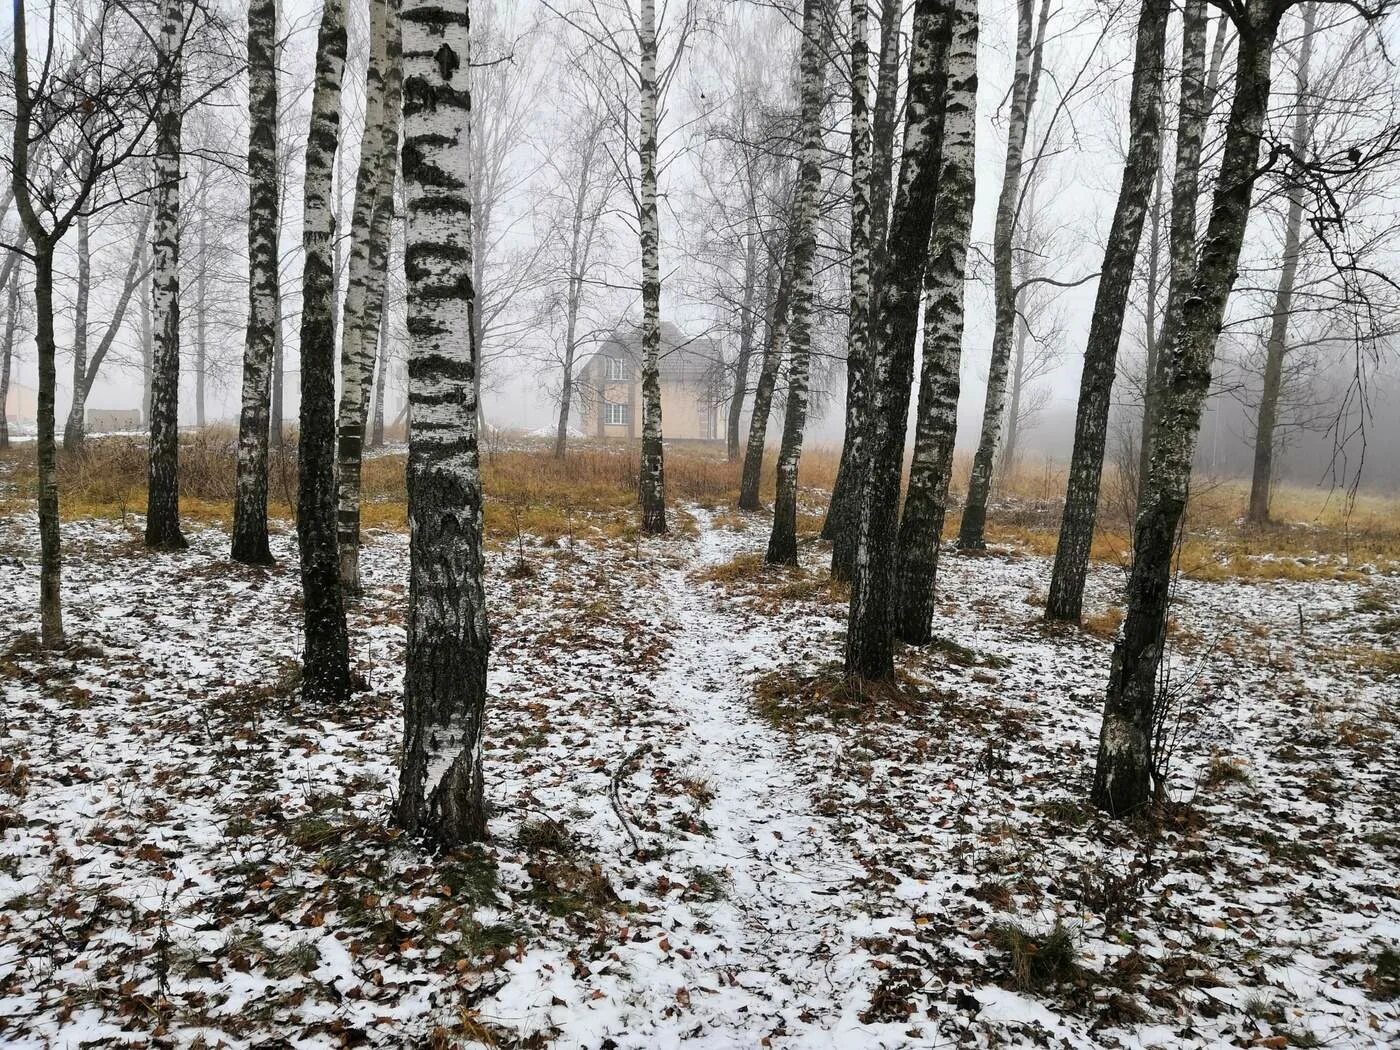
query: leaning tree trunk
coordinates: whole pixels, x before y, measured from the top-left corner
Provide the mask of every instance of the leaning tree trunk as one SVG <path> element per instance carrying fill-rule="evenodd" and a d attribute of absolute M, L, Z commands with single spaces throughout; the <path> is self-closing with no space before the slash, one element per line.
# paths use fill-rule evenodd
<path fill-rule="evenodd" d="M 896 606 L 896 521 L 922 284 L 928 253 L 940 162 L 941 134 L 952 13 L 950 0 L 917 0 L 914 10 L 907 107 L 899 181 L 887 244 L 879 271 L 880 300 L 873 337 L 869 377 L 871 428 L 867 478 L 860 487 L 860 511 L 852 581 L 845 665 L 846 675 L 879 681 L 893 677 L 894 625 Z"/>
<path fill-rule="evenodd" d="M 246 325 L 231 557 L 246 564 L 272 564 L 267 528 L 268 464 L 271 384 L 280 315 L 279 248 L 279 189 L 276 167 L 278 96 L 276 53 L 276 0 L 253 0 L 248 12 L 249 120 L 248 320 Z"/>
<path fill-rule="evenodd" d="M 638 218 L 641 255 L 642 331 L 643 368 L 641 385 L 643 426 L 639 479 L 639 495 L 643 532 L 655 534 L 666 531 L 661 399 L 659 377 L 659 361 L 661 330 L 660 303 L 659 225 L 657 205 L 657 50 L 654 0 L 641 0 L 638 33 L 640 49 L 639 84 L 639 137 L 640 189 L 638 200 Z"/>
<path fill-rule="evenodd" d="M 1013 281 L 1013 256 L 1025 141 L 1039 72 L 1039 49 L 1033 46 L 1033 0 L 1017 0 L 1018 28 L 1006 156 L 994 230 L 993 253 L 994 329 L 980 432 L 957 542 L 960 547 L 976 549 L 985 547 L 985 521 L 995 458 L 1004 414 L 1008 371 L 1016 320 L 1016 297 Z"/>
<path fill-rule="evenodd" d="M 72 399 L 63 437 L 63 446 L 66 451 L 74 451 L 81 447 L 85 436 L 85 404 L 88 391 L 86 383 L 89 299 L 91 286 L 91 258 L 88 215 L 80 215 L 76 221 L 77 237 L 77 259 L 76 290 L 74 306 L 73 359 L 73 380 Z"/>
<path fill-rule="evenodd" d="M 1135 61 L 1130 101 L 1129 147 L 1114 216 L 1110 227 L 1084 357 L 1073 448 L 1064 507 L 1046 609 L 1046 619 L 1078 623 L 1096 519 L 1118 347 L 1143 226 L 1159 164 L 1166 25 L 1170 8 L 1168 0 L 1143 0 L 1138 24 Z"/>
<path fill-rule="evenodd" d="M 154 323 L 151 310 L 151 290 L 149 286 L 140 294 L 139 305 L 140 335 L 141 345 L 142 399 L 143 422 L 146 427 L 150 426 L 152 415 L 154 348 Z M 141 247 L 141 272 L 150 272 L 150 250 L 147 238 L 143 236 Z M 152 211 L 152 219 L 155 211 L 153 202 Z"/>
<path fill-rule="evenodd" d="M 898 535 L 898 634 L 906 643 L 923 644 L 931 639 L 937 569 L 952 469 L 960 380 L 966 264 L 974 206 L 978 20 L 977 0 L 956 0 L 949 53 L 939 177 L 929 256 L 923 290 L 923 354 L 912 466 Z"/>
<path fill-rule="evenodd" d="M 801 54 L 801 122 L 802 148 L 793 210 L 792 249 L 792 287 L 788 339 L 789 369 L 784 429 L 777 462 L 774 513 L 766 559 L 771 564 L 797 565 L 796 525 L 798 473 L 807 414 L 817 210 L 821 179 L 823 67 L 823 0 L 804 0 Z"/>
<path fill-rule="evenodd" d="M 349 697 L 348 641 L 336 543 L 335 428 L 335 306 L 333 172 L 340 125 L 341 87 L 346 51 L 345 0 L 325 0 L 319 31 L 309 133 L 305 159 L 303 227 L 304 267 L 300 345 L 301 377 L 299 425 L 299 476 L 297 518 L 303 598 L 304 637 L 302 698 L 307 703 L 341 705 Z"/>
<path fill-rule="evenodd" d="M 859 490 L 867 451 L 870 416 L 868 409 L 868 370 L 878 291 L 870 280 L 883 250 L 889 219 L 899 74 L 901 4 L 890 0 L 881 4 L 880 53 L 873 117 L 867 113 L 868 47 L 864 22 L 868 17 L 868 4 L 863 4 L 858 20 L 856 2 L 852 2 L 852 250 L 847 361 L 847 396 L 842 451 L 822 536 L 832 543 L 831 572 L 834 580 L 850 580 L 859 520 Z"/>
<path fill-rule="evenodd" d="M 1281 12 L 1268 5 L 1251 6 L 1240 24 L 1235 93 L 1229 117 L 1221 167 L 1206 236 L 1192 285 L 1182 299 L 1180 318 L 1169 345 L 1168 381 L 1163 387 L 1151 464 L 1135 529 L 1133 565 L 1127 588 L 1127 614 L 1114 647 L 1092 790 L 1093 803 L 1118 818 L 1133 813 L 1151 800 L 1155 761 L 1153 730 L 1157 706 L 1157 681 L 1165 640 L 1173 550 L 1185 506 L 1201 413 L 1210 385 L 1216 343 L 1235 276 L 1250 208 L 1270 90 L 1270 65 Z"/>
<path fill-rule="evenodd" d="M 7 410 L 12 359 L 20 305 L 18 276 L 16 274 L 8 284 L 6 319 L 3 339 L 0 343 L 0 449 L 8 449 L 10 445 Z"/>
<path fill-rule="evenodd" d="M 1292 302 L 1299 260 L 1304 200 L 1301 188 L 1295 185 L 1289 188 L 1282 263 L 1275 296 L 1266 348 L 1266 362 L 1260 401 L 1257 414 L 1252 477 L 1247 520 L 1256 525 L 1267 524 L 1274 467 L 1275 439 Z M 1301 44 L 1297 80 L 1297 100 L 1293 123 L 1291 148 L 1293 163 L 1304 164 L 1311 145 L 1313 104 L 1309 92 L 1309 70 L 1316 23 L 1316 4 L 1308 3 L 1302 7 L 1304 33 Z"/>
<path fill-rule="evenodd" d="M 359 566 L 361 477 L 363 444 L 378 329 L 378 309 L 370 301 L 374 296 L 375 252 L 385 252 L 389 224 L 383 221 L 382 230 L 374 229 L 376 217 L 382 218 L 392 197 L 397 141 L 397 121 L 388 110 L 396 100 L 387 98 L 389 71 L 399 49 L 389 44 L 396 31 L 396 13 L 392 0 L 371 0 L 370 56 L 366 72 L 366 106 L 363 138 L 351 220 L 351 247 L 341 327 L 341 387 L 338 422 L 337 464 L 339 573 L 342 586 L 348 595 L 360 592 Z"/>
<path fill-rule="evenodd" d="M 473 380 L 477 361 L 472 329 L 473 287 L 462 275 L 470 272 L 471 238 L 467 0 L 405 0 L 403 10 L 405 91 L 403 168 L 407 207 L 409 401 L 413 407 L 409 443 L 410 592 L 405 681 L 405 734 L 396 823 L 447 848 L 485 835 L 482 758 L 489 636 L 482 579 L 482 499 Z"/>
<path fill-rule="evenodd" d="M 741 479 L 738 508 L 755 512 L 760 509 L 759 490 L 768 419 L 779 370 L 788 337 L 790 289 L 790 260 L 785 257 L 780 264 L 778 287 L 772 306 L 758 380 L 756 384 Z"/>
<path fill-rule="evenodd" d="M 179 549 L 188 546 L 179 524 L 178 447 L 180 324 L 179 233 L 182 101 L 181 96 L 181 45 L 184 26 L 182 0 L 163 0 L 159 58 L 162 80 L 155 141 L 152 302 L 154 333 L 147 509 L 145 541 L 148 548 Z"/>
<path fill-rule="evenodd" d="M 740 429 L 743 406 L 746 399 L 756 325 L 754 307 L 757 294 L 758 274 L 758 233 L 751 222 L 746 237 L 744 280 L 740 309 L 739 348 L 735 365 L 735 374 L 726 421 L 727 462 L 737 462 L 740 457 Z"/>

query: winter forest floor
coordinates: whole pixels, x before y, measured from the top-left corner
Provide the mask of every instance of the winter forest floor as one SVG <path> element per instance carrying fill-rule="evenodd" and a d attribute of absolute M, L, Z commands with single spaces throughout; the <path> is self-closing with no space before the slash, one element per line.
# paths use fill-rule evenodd
<path fill-rule="evenodd" d="M 34 644 L 38 533 L 20 458 L 0 462 L 0 685 L 0 1044 L 7 1046 L 245 1046 L 804 1047 L 1391 1047 L 1400 1042 L 1400 595 L 1394 534 L 1302 554 L 1233 533 L 1178 585 L 1172 623 L 1172 799 L 1137 825 L 1108 823 L 1085 803 L 1123 573 L 1108 552 L 1092 573 L 1085 630 L 1047 629 L 1039 617 L 1050 569 L 1033 510 L 1017 502 L 988 553 L 944 555 L 935 645 L 902 653 L 898 687 L 854 696 L 838 678 L 846 597 L 826 576 L 826 548 L 808 535 L 799 572 L 763 567 L 768 518 L 732 512 L 722 465 L 672 460 L 673 535 L 643 540 L 628 528 L 626 477 L 585 452 L 567 484 L 540 451 L 519 450 L 487 463 L 488 500 L 498 490 L 487 588 L 493 629 L 486 773 L 493 816 L 486 846 L 433 858 L 386 827 L 399 741 L 407 541 L 391 499 L 367 518 L 364 597 L 351 606 L 352 655 L 363 686 L 350 710 L 308 711 L 296 702 L 300 617 L 294 538 L 283 523 L 268 571 L 230 564 L 217 494 L 189 484 L 188 552 L 148 553 L 112 462 L 66 507 L 64 596 L 71 648 L 46 654 Z"/>

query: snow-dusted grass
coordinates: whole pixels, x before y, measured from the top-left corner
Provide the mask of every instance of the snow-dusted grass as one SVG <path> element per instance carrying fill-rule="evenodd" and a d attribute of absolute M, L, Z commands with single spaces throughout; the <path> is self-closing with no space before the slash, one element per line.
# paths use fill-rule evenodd
<path fill-rule="evenodd" d="M 1400 1037 L 1395 953 L 1400 942 L 1397 722 L 1396 632 L 1400 579 L 1374 574 L 1362 582 L 1182 582 L 1174 609 L 1173 681 L 1182 709 L 1168 806 L 1140 826 L 1109 824 L 1084 805 L 1110 642 L 1038 624 L 1049 563 L 1029 553 L 945 557 L 936 645 L 905 653 L 899 711 L 866 719 L 803 689 L 841 655 L 843 593 L 825 580 L 823 550 L 804 548 L 801 573 L 759 567 L 767 521 L 690 507 L 695 527 L 669 540 L 562 538 L 493 554 L 488 589 L 494 634 L 487 760 L 492 842 L 451 857 L 430 857 L 386 827 L 399 747 L 406 537 L 372 530 L 362 560 L 368 595 L 351 609 L 354 658 L 363 687 L 349 711 L 311 711 L 295 702 L 299 592 L 290 537 L 274 537 L 278 567 L 256 571 L 228 564 L 223 531 L 192 531 L 190 552 L 152 555 L 115 522 L 65 524 L 65 597 L 72 650 L 48 655 L 33 648 L 37 537 L 29 513 L 0 523 L 0 593 L 11 594 L 0 650 L 0 1042 L 17 1046 L 119 1045 L 159 1037 L 178 1045 L 453 1045 L 473 1039 L 565 1047 L 868 1047 L 1064 1043 L 1072 1046 L 1393 1045 Z M 1091 578 L 1091 613 L 1116 601 L 1122 574 L 1100 567 Z"/>

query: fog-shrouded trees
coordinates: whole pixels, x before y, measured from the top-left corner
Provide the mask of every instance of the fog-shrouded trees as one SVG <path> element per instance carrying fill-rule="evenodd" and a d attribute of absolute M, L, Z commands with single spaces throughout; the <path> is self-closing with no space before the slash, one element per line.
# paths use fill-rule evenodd
<path fill-rule="evenodd" d="M 409 439 L 408 496 L 410 531 L 410 582 L 405 681 L 405 732 L 396 823 L 447 848 L 485 835 L 482 759 L 487 657 L 490 643 L 482 581 L 482 493 L 477 442 L 472 320 L 470 163 L 469 20 L 467 0 L 403 0 L 404 123 L 403 170 L 407 220 L 405 263 L 409 284 L 409 392 L 412 420 Z"/>
<path fill-rule="evenodd" d="M 303 270 L 300 344 L 301 384 L 299 423 L 297 523 L 302 584 L 304 637 L 302 697 L 309 704 L 342 705 L 350 693 L 347 632 L 337 549 L 335 463 L 335 323 L 333 171 L 339 138 L 341 90 L 347 48 L 344 0 L 326 0 L 318 32 L 310 127 L 305 150 L 303 229 Z"/>

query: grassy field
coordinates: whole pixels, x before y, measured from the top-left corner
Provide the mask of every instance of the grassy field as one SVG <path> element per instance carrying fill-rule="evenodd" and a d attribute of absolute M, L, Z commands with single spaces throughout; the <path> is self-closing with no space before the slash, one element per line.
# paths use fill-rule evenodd
<path fill-rule="evenodd" d="M 1327 489 L 1280 485 L 1273 502 L 1276 523 L 1262 529 L 1243 524 L 1248 482 L 1231 479 L 1198 479 L 1188 511 L 1187 535 L 1180 552 L 1181 573 L 1197 579 L 1359 579 L 1371 573 L 1400 571 L 1400 497 L 1362 491 L 1354 499 Z M 482 446 L 488 543 L 501 544 L 525 534 L 550 542 L 563 538 L 632 538 L 635 533 L 636 449 L 617 445 L 577 441 L 564 461 L 554 459 L 546 442 L 502 437 Z M 78 454 L 60 454 L 60 500 L 64 520 L 79 518 L 122 519 L 144 511 L 146 474 L 145 442 L 133 437 L 91 438 Z M 1062 467 L 1025 467 L 1000 478 L 987 528 L 990 542 L 1048 556 L 1054 553 L 1064 480 Z M 234 478 L 234 433 L 217 427 L 186 435 L 181 446 L 181 515 L 196 521 L 226 525 L 231 520 Z M 672 505 L 697 504 L 719 513 L 718 525 L 737 501 L 741 465 L 725 462 L 722 449 L 683 445 L 667 450 L 666 483 Z M 407 525 L 403 451 L 389 450 L 364 464 L 364 528 L 404 529 Z M 1129 564 L 1131 500 L 1111 472 L 1105 479 L 1093 557 L 1102 563 Z M 803 454 L 801 477 L 804 495 L 799 531 L 814 540 L 836 472 L 839 449 L 820 445 Z M 0 514 L 24 513 L 31 508 L 35 485 L 32 445 L 20 444 L 1 454 L 13 484 L 0 494 Z M 297 482 L 294 445 L 272 455 L 270 512 L 280 528 L 291 527 Z M 969 463 L 963 456 L 956 466 L 947 536 L 956 534 Z M 761 494 L 771 500 L 774 456 L 767 457 Z M 682 514 L 672 516 L 676 528 L 687 529 L 690 521 Z"/>

